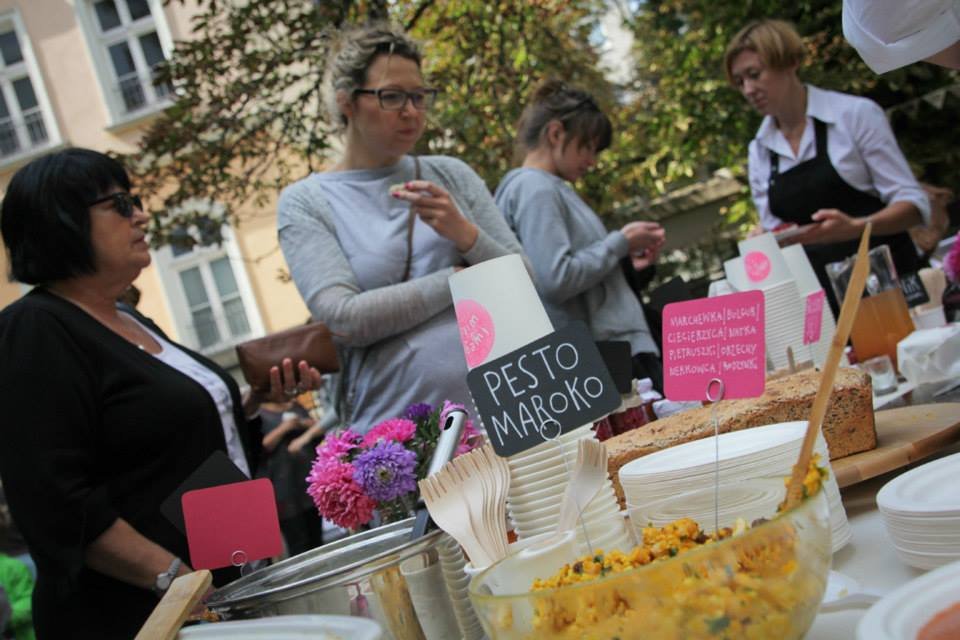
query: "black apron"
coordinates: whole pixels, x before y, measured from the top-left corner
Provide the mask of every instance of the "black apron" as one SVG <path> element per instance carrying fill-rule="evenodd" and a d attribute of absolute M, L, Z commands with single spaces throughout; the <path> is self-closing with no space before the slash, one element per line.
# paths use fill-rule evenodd
<path fill-rule="evenodd" d="M 816 157 L 800 163 L 783 173 L 779 173 L 779 156 L 771 149 L 768 200 L 771 213 L 783 221 L 804 225 L 812 222 L 811 215 L 821 209 L 837 209 L 852 217 L 863 217 L 883 209 L 886 205 L 880 198 L 853 188 L 838 173 L 830 161 L 827 150 L 827 126 L 821 121 L 814 118 L 816 145 Z M 805 251 L 826 294 L 835 315 L 839 313 L 839 306 L 825 270 L 825 264 L 842 260 L 857 253 L 859 239 L 834 243 L 804 245 Z M 906 232 L 883 236 L 872 235 L 870 248 L 884 244 L 889 246 L 898 274 L 902 277 L 909 273 L 916 273 L 921 265 L 914 245 Z"/>

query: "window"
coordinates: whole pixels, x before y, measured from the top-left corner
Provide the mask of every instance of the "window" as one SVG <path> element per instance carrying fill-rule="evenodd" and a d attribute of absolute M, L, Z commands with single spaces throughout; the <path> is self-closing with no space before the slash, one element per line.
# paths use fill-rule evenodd
<path fill-rule="evenodd" d="M 223 246 L 188 248 L 169 246 L 158 251 L 157 268 L 166 291 L 181 342 L 187 346 L 209 354 L 221 352 L 244 340 L 263 334 L 262 323 L 249 286 L 241 257 L 229 229 L 225 229 Z"/>
<path fill-rule="evenodd" d="M 0 15 L 0 162 L 13 159 L 32 151 L 37 151 L 51 146 L 59 137 L 52 120 L 43 85 L 33 58 L 26 32 L 16 14 Z"/>
<path fill-rule="evenodd" d="M 169 84 L 156 82 L 157 67 L 167 59 L 172 44 L 162 21 L 162 4 L 157 0 L 88 0 L 88 10 L 84 16 L 98 65 L 98 72 L 115 120 L 122 120 L 152 111 L 167 104 L 172 88 Z"/>

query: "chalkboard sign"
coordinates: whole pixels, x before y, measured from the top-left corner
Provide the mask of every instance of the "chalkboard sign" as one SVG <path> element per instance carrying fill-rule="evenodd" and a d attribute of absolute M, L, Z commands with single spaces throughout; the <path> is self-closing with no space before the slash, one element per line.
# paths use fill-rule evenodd
<path fill-rule="evenodd" d="M 930 302 L 930 298 L 922 281 L 916 273 L 910 273 L 903 275 L 900 279 L 900 286 L 905 298 L 908 307 L 913 307 Z"/>
<path fill-rule="evenodd" d="M 628 341 L 596 341 L 596 345 L 607 369 L 613 380 L 618 393 L 625 395 L 631 392 L 633 384 L 631 346 Z"/>
<path fill-rule="evenodd" d="M 503 457 L 520 453 L 558 435 L 593 422 L 615 410 L 620 404 L 621 398 L 587 327 L 581 323 L 572 323 L 544 337 L 470 371 L 466 379 L 475 405 L 496 453 Z"/>

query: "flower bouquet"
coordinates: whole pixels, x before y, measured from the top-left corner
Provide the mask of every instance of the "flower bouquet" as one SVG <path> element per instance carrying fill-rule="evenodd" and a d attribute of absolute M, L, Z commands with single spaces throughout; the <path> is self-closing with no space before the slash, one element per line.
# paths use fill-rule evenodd
<path fill-rule="evenodd" d="M 364 435 L 349 429 L 328 436 L 316 449 L 316 456 L 309 475 L 307 492 L 313 500 L 321 516 L 341 527 L 354 530 L 369 524 L 378 514 L 382 523 L 398 520 L 410 516 L 418 497 L 417 481 L 424 477 L 440 434 L 440 425 L 444 424 L 448 413 L 464 406 L 446 401 L 436 408 L 424 403 L 410 405 L 402 417 L 388 419 L 378 424 Z M 468 418 L 455 455 L 463 454 L 480 445 L 483 438 Z"/>

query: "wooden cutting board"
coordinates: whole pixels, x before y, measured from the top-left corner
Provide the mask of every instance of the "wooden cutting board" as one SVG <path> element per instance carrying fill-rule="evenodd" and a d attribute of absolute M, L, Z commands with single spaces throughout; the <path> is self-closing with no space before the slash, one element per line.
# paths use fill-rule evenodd
<path fill-rule="evenodd" d="M 926 457 L 953 443 L 960 442 L 960 403 L 938 403 L 912 406 L 879 411 L 874 414 L 879 445 L 873 450 L 851 455 L 831 462 L 838 484 L 842 488 L 869 479 Z"/>

